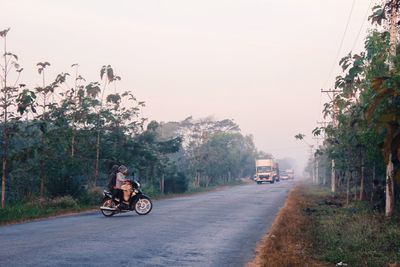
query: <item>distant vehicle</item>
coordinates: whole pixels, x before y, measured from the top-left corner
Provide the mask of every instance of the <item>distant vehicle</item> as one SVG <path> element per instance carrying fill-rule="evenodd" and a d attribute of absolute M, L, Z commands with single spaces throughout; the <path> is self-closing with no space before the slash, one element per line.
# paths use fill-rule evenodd
<path fill-rule="evenodd" d="M 292 169 L 286 169 L 285 172 L 287 173 L 288 177 L 288 179 L 294 179 L 294 170 Z"/>
<path fill-rule="evenodd" d="M 280 179 L 285 180 L 286 180 L 290 179 L 288 173 L 286 171 L 282 171 L 280 174 Z"/>
<path fill-rule="evenodd" d="M 257 159 L 255 163 L 256 163 L 256 176 L 255 180 L 257 184 L 261 184 L 264 182 L 274 183 L 275 181 L 279 181 L 279 167 L 277 163 L 272 160 L 274 159 Z"/>

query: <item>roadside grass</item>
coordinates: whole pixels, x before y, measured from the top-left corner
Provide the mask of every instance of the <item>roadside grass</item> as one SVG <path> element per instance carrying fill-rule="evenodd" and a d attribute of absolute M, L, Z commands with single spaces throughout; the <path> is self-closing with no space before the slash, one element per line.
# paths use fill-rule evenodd
<path fill-rule="evenodd" d="M 345 263 L 349 266 L 400 266 L 400 265 L 388 265 L 400 262 L 400 233 L 399 216 L 395 215 L 392 219 L 385 219 L 384 214 L 374 210 L 372 205 L 368 202 L 355 201 L 346 207 L 345 196 L 331 194 L 327 189 L 306 183 L 301 183 L 292 190 L 285 205 L 278 214 L 270 231 L 257 246 L 256 256 L 248 266 L 334 266 L 340 262 Z"/>
<path fill-rule="evenodd" d="M 383 214 L 374 210 L 372 205 L 368 202 L 353 201 L 350 205 L 346 206 L 344 197 L 336 196 L 332 196 L 329 192 L 322 195 L 314 194 L 320 189 L 314 186 L 312 189 L 308 189 L 307 194 L 314 200 L 311 207 L 305 213 L 315 226 L 307 229 L 308 234 L 315 244 L 317 258 L 322 261 L 333 263 L 345 262 L 350 266 L 385 266 L 390 263 L 400 263 L 400 232 L 399 217 L 395 216 L 391 219 L 386 219 Z"/>
<path fill-rule="evenodd" d="M 61 202 L 59 206 L 53 205 L 49 206 L 38 203 L 36 204 L 31 203 L 21 204 L 15 204 L 11 206 L 7 206 L 6 208 L 0 209 L 0 225 L 6 224 L 26 221 L 34 219 L 42 218 L 46 218 L 52 216 L 75 212 L 79 212 L 91 209 L 93 206 L 86 205 L 66 206 Z"/>
<path fill-rule="evenodd" d="M 99 202 L 101 198 L 101 190 L 96 189 L 90 191 L 79 199 L 75 199 L 70 196 L 65 196 L 42 200 L 36 199 L 32 199 L 31 201 L 24 203 L 16 203 L 8 205 L 4 208 L 0 209 L 0 225 L 22 222 L 42 218 L 72 213 L 85 211 L 93 209 Z"/>
<path fill-rule="evenodd" d="M 246 266 L 251 267 L 261 266 L 270 267 L 281 267 L 304 266 L 330 266 L 318 262 L 313 258 L 312 251 L 312 243 L 308 242 L 307 230 L 310 225 L 308 218 L 303 215 L 302 208 L 310 204 L 301 187 L 297 185 L 290 193 L 283 208 L 279 212 L 268 234 L 261 240 L 257 246 L 255 258 Z"/>

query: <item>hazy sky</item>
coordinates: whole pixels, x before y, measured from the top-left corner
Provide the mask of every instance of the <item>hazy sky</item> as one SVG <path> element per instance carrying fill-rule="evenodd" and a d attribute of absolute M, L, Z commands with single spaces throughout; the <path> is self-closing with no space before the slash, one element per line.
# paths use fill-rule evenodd
<path fill-rule="evenodd" d="M 326 97 L 321 95 L 320 88 L 332 86 L 334 78 L 340 71 L 337 66 L 329 78 L 329 73 L 337 53 L 353 0 L 157 0 L 121 0 L 117 1 L 89 0 L 38 0 L 32 1 L 0 0 L 2 11 L 0 18 L 0 30 L 11 27 L 8 37 L 9 50 L 17 54 L 24 69 L 21 81 L 35 87 L 40 81 L 35 66 L 37 62 L 48 61 L 52 64 L 48 71 L 50 77 L 62 72 L 72 72 L 71 64 L 79 62 L 81 74 L 89 81 L 98 80 L 101 66 L 109 63 L 122 78 L 119 86 L 120 90 L 132 90 L 139 99 L 145 101 L 147 106 L 143 111 L 144 116 L 160 121 L 181 120 L 191 115 L 197 118 L 212 115 L 219 119 L 230 118 L 236 120 L 245 134 L 253 134 L 258 148 L 271 153 L 277 158 L 294 157 L 301 166 L 307 158 L 307 146 L 295 140 L 294 135 L 300 132 L 307 134 L 309 143 L 313 142 L 310 132 L 321 118 L 320 111 Z M 340 56 L 347 54 L 354 46 L 356 52 L 361 50 L 368 25 L 365 12 L 377 1 L 356 0 Z M 361 29 L 361 36 L 356 41 L 356 36 Z"/>

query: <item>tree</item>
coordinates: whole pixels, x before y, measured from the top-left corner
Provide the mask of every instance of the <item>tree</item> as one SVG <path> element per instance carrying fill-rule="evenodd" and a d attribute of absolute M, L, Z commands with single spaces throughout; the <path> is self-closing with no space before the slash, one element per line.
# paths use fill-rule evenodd
<path fill-rule="evenodd" d="M 376 170 L 380 170 L 382 163 L 386 163 L 386 176 L 384 180 L 386 184 L 386 216 L 392 216 L 394 204 L 394 175 L 399 176 L 400 121 L 399 105 L 400 78 L 397 73 L 400 61 L 396 53 L 398 25 L 399 21 L 398 14 L 400 7 L 400 0 L 389 0 L 381 6 L 375 6 L 370 17 L 372 24 L 382 25 L 388 20 L 390 27 L 390 31 L 380 28 L 371 31 L 365 41 L 365 52 L 358 54 L 349 54 L 338 62 L 344 73 L 336 78 L 335 89 L 339 91 L 330 102 L 325 104 L 324 115 L 332 117 L 333 122 L 325 127 L 319 128 L 314 133 L 323 131 L 326 137 L 321 151 L 335 162 L 335 168 L 346 181 L 346 189 L 349 201 L 349 193 L 351 189 L 355 189 L 354 195 L 360 200 L 364 199 L 367 185 L 366 180 L 367 173 L 373 176 L 371 185 L 376 183 L 376 179 L 384 175 L 376 175 Z M 297 135 L 299 140 L 305 136 Z M 359 194 L 356 192 L 359 184 Z M 381 147 L 383 152 L 379 156 Z"/>
<path fill-rule="evenodd" d="M 384 147 L 383 152 L 386 165 L 386 203 L 385 214 L 389 217 L 393 214 L 394 204 L 394 161 L 399 161 L 400 149 L 400 112 L 398 108 L 400 104 L 400 99 L 399 95 L 400 89 L 399 76 L 396 70 L 396 56 L 398 24 L 398 14 L 400 7 L 400 0 L 393 0 L 387 2 L 382 8 L 376 7 L 374 13 L 371 17 L 372 22 L 380 23 L 389 16 L 390 20 L 390 34 L 389 53 L 388 57 L 389 61 L 388 72 L 386 76 L 377 76 L 372 81 L 372 88 L 374 91 L 373 99 L 368 106 L 367 115 L 370 122 L 374 119 L 377 121 L 377 129 L 385 127 L 384 142 Z"/>
<path fill-rule="evenodd" d="M 15 115 L 11 108 L 11 107 L 16 105 L 18 112 L 22 115 L 29 106 L 32 111 L 36 111 L 32 105 L 35 99 L 35 95 L 30 91 L 26 89 L 24 84 L 17 85 L 22 69 L 18 63 L 18 56 L 8 51 L 7 46 L 7 35 L 10 29 L 10 28 L 4 30 L 0 31 L 0 37 L 3 38 L 4 43 L 3 57 L 4 61 L 1 65 L 1 72 L 0 76 L 1 84 L 0 108 L 2 109 L 1 119 L 2 125 L 2 140 L 1 144 L 2 152 L 2 173 L 1 206 L 4 209 L 6 205 L 6 184 L 8 165 L 8 156 L 10 129 L 10 124 L 21 118 Z M 10 70 L 14 70 L 17 74 L 14 83 L 10 83 Z M 20 93 L 20 89 L 24 90 Z"/>

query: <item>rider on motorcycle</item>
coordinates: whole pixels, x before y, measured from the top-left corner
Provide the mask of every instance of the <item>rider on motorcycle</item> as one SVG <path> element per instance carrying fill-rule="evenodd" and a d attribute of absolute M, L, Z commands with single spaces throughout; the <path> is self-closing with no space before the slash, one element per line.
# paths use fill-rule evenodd
<path fill-rule="evenodd" d="M 123 192 L 121 188 L 121 186 L 126 182 L 130 180 L 126 179 L 127 175 L 128 177 L 128 169 L 126 166 L 122 165 L 118 168 L 118 171 L 116 175 L 116 184 L 114 188 L 115 188 L 116 192 L 116 197 L 117 195 L 120 200 L 120 203 L 122 203 L 123 199 Z"/>

